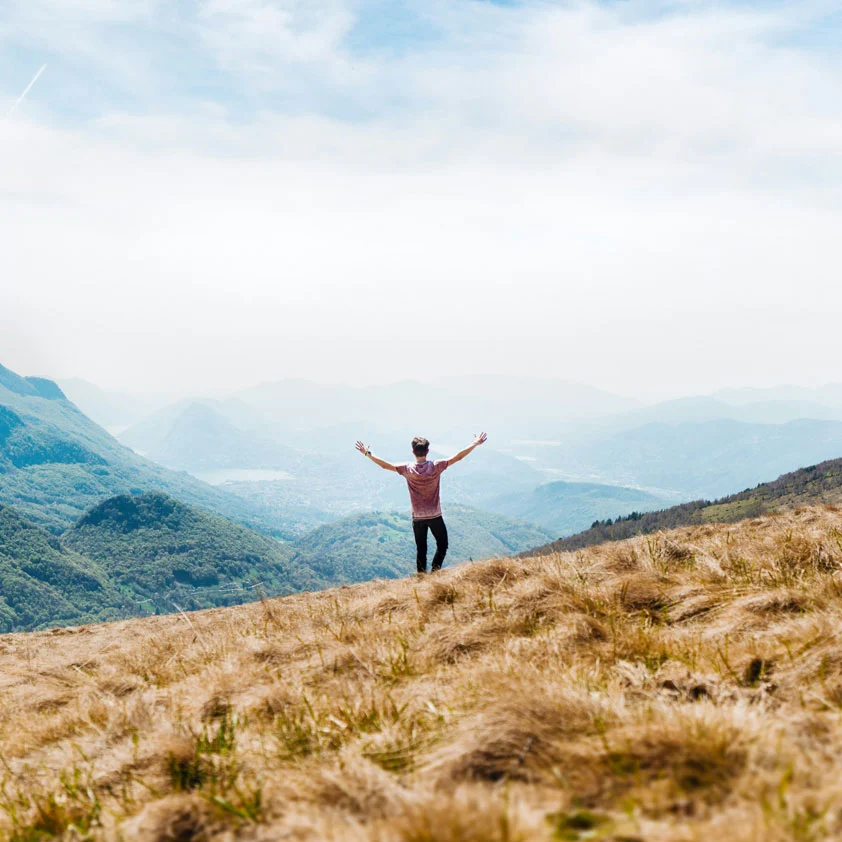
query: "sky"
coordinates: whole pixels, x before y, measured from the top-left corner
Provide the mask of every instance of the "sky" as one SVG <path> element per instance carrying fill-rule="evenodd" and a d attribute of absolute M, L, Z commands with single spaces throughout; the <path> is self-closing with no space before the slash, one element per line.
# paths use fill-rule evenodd
<path fill-rule="evenodd" d="M 0 362 L 21 373 L 84 378 L 113 389 L 217 393 L 284 376 L 363 384 L 468 373 L 524 374 L 579 381 L 647 399 L 708 391 L 726 386 L 842 381 L 838 324 L 842 303 L 838 253 L 842 218 L 842 14 L 836 2 L 660 0 L 479 2 L 472 0 L 4 0 L 0 28 Z"/>

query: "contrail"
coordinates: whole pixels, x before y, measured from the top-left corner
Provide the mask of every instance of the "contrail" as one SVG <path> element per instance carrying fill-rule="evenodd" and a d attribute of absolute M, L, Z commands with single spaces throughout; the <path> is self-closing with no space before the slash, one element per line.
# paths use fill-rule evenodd
<path fill-rule="evenodd" d="M 42 73 L 46 69 L 47 65 L 45 63 L 37 72 L 31 81 L 12 106 L 7 114 L 8 117 L 14 114 L 20 104 L 24 99 L 35 84 Z"/>

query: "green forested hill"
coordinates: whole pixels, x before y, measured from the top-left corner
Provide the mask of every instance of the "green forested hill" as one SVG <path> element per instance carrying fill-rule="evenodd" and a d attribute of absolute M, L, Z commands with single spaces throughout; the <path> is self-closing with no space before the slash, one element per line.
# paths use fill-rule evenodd
<path fill-rule="evenodd" d="M 180 607 L 192 609 L 239 603 L 260 593 L 280 594 L 316 588 L 324 583 L 299 560 L 293 561 L 289 546 L 251 531 L 221 517 L 195 509 L 161 493 L 148 493 L 141 495 L 122 495 L 108 499 L 85 514 L 63 537 L 62 545 L 96 561 L 120 590 L 136 600 L 148 599 L 161 610 L 172 611 L 174 602 Z"/>
<path fill-rule="evenodd" d="M 118 591 L 97 564 L 62 547 L 57 540 L 41 529 L 29 523 L 11 508 L 0 505 L 0 633 L 46 626 L 104 621 L 130 615 L 132 606 Z"/>
<path fill-rule="evenodd" d="M 58 535 L 89 508 L 115 494 L 158 490 L 167 492 L 188 503 L 213 511 L 264 531 L 284 535 L 284 524 L 267 509 L 201 482 L 186 474 L 174 472 L 142 458 L 124 446 L 80 412 L 51 381 L 35 378 L 22 378 L 0 365 L 0 502 L 14 507 L 29 520 Z"/>
<path fill-rule="evenodd" d="M 614 520 L 597 521 L 589 529 L 528 551 L 539 554 L 572 550 L 609 541 L 621 540 L 640 534 L 646 534 L 685 525 L 731 522 L 805 505 L 821 503 L 842 503 L 842 459 L 835 459 L 785 474 L 775 480 L 714 501 L 700 500 L 649 513 L 636 512 Z"/>
<path fill-rule="evenodd" d="M 498 496 L 488 503 L 487 508 L 543 527 L 557 536 L 577 531 L 590 524 L 596 519 L 612 517 L 634 511 L 649 511 L 664 506 L 664 499 L 642 490 L 604 484 L 556 481 L 540 485 L 535 489 Z"/>
<path fill-rule="evenodd" d="M 405 576 L 415 571 L 415 547 L 409 514 L 392 512 L 376 512 L 355 515 L 319 528 L 297 540 L 293 545 L 295 552 L 292 561 L 306 565 L 329 581 L 336 583 L 365 581 L 371 578 Z M 450 547 L 445 564 L 511 554 L 546 539 L 550 534 L 541 529 L 503 516 L 459 506 L 449 506 L 446 513 Z M 430 535 L 428 559 L 432 559 L 435 543 Z"/>

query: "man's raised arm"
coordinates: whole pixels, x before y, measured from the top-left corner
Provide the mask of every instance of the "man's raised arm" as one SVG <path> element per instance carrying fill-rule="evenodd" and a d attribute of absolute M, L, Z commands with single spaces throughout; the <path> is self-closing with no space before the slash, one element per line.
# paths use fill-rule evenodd
<path fill-rule="evenodd" d="M 462 460 L 468 455 L 477 447 L 484 443 L 487 439 L 487 434 L 483 432 L 476 436 L 472 444 L 466 448 L 460 451 L 452 457 L 447 460 L 448 464 L 451 465 Z"/>
<path fill-rule="evenodd" d="M 368 447 L 362 441 L 357 441 L 355 446 L 358 451 L 382 468 L 390 471 L 397 472 L 397 467 L 394 465 L 374 455 Z"/>

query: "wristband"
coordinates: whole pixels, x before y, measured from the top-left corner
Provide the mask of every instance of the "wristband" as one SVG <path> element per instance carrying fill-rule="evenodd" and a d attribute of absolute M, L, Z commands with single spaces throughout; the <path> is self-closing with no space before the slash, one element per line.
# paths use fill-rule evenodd
<path fill-rule="evenodd" d="M 369 449 L 370 450 L 366 450 L 364 455 L 367 457 L 370 457 L 371 455 L 371 450 Z"/>

